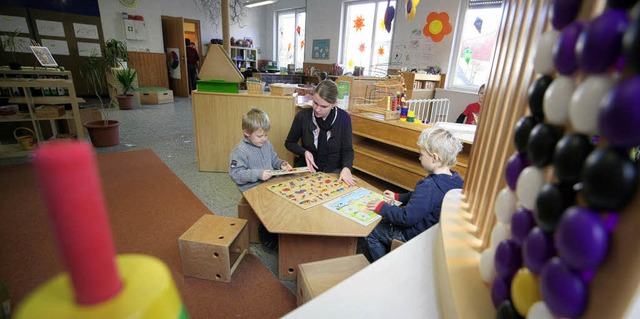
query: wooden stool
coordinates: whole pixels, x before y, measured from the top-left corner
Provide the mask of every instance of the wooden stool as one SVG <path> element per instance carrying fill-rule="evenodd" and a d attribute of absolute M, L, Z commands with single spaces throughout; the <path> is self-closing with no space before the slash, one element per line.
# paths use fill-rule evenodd
<path fill-rule="evenodd" d="M 213 215 L 204 215 L 183 234 L 178 239 L 184 275 L 199 278 L 225 282 L 231 282 L 231 276 L 248 250 L 248 233 L 246 225 L 247 220 Z"/>
<path fill-rule="evenodd" d="M 297 279 L 297 305 L 300 306 L 306 302 L 314 298 L 355 273 L 369 265 L 369 262 L 363 254 L 330 259 L 314 262 L 300 264 Z"/>
<path fill-rule="evenodd" d="M 249 233 L 249 243 L 260 243 L 259 233 L 258 229 L 261 222 L 255 213 L 250 205 L 243 196 L 237 206 L 238 214 L 238 218 L 245 219 L 247 220 L 247 226 Z"/>
<path fill-rule="evenodd" d="M 399 240 L 393 239 L 392 240 L 390 247 L 390 251 L 392 251 L 404 244 L 404 242 Z"/>

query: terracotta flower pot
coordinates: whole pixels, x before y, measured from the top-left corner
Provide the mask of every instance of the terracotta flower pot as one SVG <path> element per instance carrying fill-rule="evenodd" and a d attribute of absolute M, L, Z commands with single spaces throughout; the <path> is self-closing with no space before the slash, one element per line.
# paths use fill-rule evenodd
<path fill-rule="evenodd" d="M 120 123 L 115 120 L 108 120 L 106 124 L 104 120 L 98 120 L 84 123 L 83 126 L 87 128 L 93 146 L 97 147 L 101 147 L 114 146 L 120 144 L 119 137 L 119 127 Z"/>
<path fill-rule="evenodd" d="M 135 104 L 135 96 L 130 94 L 126 94 L 128 95 L 117 95 L 119 109 L 124 110 L 129 110 L 134 108 Z"/>

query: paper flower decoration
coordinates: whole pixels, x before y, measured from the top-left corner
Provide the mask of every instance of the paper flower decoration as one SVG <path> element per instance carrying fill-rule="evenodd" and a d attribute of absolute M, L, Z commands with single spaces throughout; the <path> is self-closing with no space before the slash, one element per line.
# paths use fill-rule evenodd
<path fill-rule="evenodd" d="M 299 36 L 301 32 L 301 27 L 299 26 L 297 26 L 296 30 L 298 34 Z"/>
<path fill-rule="evenodd" d="M 290 52 L 292 45 L 290 42 L 288 45 L 288 52 Z"/>
<path fill-rule="evenodd" d="M 420 0 L 406 0 L 406 12 L 405 16 L 406 20 L 413 20 L 415 16 L 417 9 L 418 3 L 419 5 Z"/>
<path fill-rule="evenodd" d="M 360 53 L 364 53 L 365 49 L 366 48 L 365 43 L 361 43 L 358 48 L 358 50 Z"/>
<path fill-rule="evenodd" d="M 355 31 L 361 31 L 361 30 L 364 26 L 364 20 L 365 20 L 360 14 L 354 21 L 353 19 L 354 25 L 353 27 L 357 30 Z"/>
<path fill-rule="evenodd" d="M 422 32 L 426 36 L 431 38 L 435 42 L 441 42 L 445 35 L 452 33 L 452 26 L 449 20 L 449 15 L 445 12 L 435 13 L 437 12 L 430 12 L 427 17 L 427 22 L 423 28 Z"/>
<path fill-rule="evenodd" d="M 353 68 L 354 64 L 354 62 L 351 58 L 349 61 L 348 59 L 348 64 L 349 68 Z"/>
<path fill-rule="evenodd" d="M 300 48 L 302 49 L 304 47 L 305 43 L 305 42 L 303 39 L 300 44 Z"/>
<path fill-rule="evenodd" d="M 385 52 L 384 47 L 383 48 L 382 46 L 378 48 L 378 54 L 379 56 L 383 56 Z"/>

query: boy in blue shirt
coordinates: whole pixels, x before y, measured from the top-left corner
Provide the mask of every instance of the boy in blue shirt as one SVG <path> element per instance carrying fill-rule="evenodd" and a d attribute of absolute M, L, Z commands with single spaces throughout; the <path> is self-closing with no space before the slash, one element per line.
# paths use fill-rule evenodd
<path fill-rule="evenodd" d="M 430 174 L 416 183 L 415 191 L 402 194 L 395 193 L 389 190 L 383 192 L 384 196 L 400 201 L 406 206 L 395 206 L 382 201 L 372 201 L 366 206 L 380 215 L 384 218 L 365 239 L 368 245 L 370 255 L 373 261 L 377 260 L 389 252 L 391 241 L 395 239 L 406 242 L 439 222 L 442 203 L 445 193 L 450 190 L 463 187 L 463 180 L 459 174 L 451 169 L 456 163 L 456 157 L 462 149 L 462 143 L 448 131 L 441 128 L 434 127 L 426 129 L 421 133 L 417 143 L 420 149 L 420 161 L 424 169 Z"/>

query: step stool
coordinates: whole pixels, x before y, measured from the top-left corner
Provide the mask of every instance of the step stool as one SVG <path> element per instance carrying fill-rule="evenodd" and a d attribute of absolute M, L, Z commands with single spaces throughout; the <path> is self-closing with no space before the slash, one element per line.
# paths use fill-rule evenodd
<path fill-rule="evenodd" d="M 369 262 L 363 254 L 348 256 L 307 263 L 300 264 L 297 279 L 297 307 L 312 299 L 369 265 Z"/>
<path fill-rule="evenodd" d="M 249 234 L 249 243 L 260 243 L 259 233 L 258 229 L 261 222 L 255 213 L 250 205 L 243 196 L 237 204 L 238 218 L 245 219 L 247 220 L 247 226 Z"/>
<path fill-rule="evenodd" d="M 184 276 L 193 277 L 224 282 L 231 282 L 231 276 L 247 252 L 249 245 L 248 241 L 247 220 L 207 214 L 203 216 L 178 238 Z"/>

